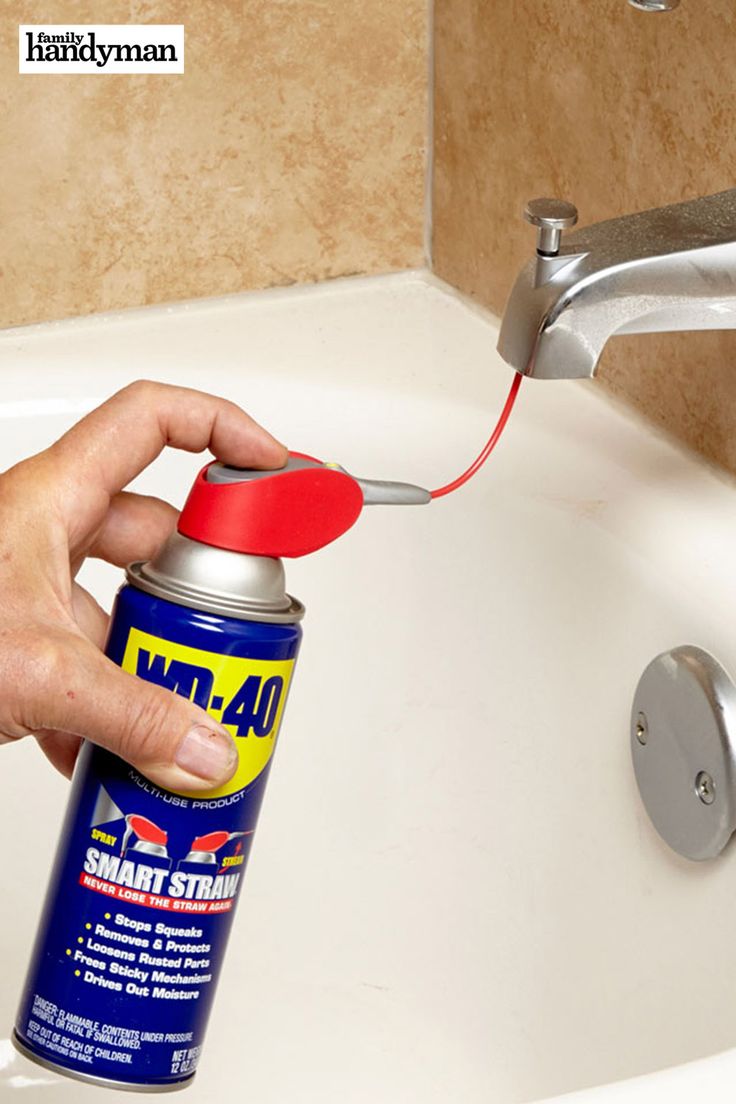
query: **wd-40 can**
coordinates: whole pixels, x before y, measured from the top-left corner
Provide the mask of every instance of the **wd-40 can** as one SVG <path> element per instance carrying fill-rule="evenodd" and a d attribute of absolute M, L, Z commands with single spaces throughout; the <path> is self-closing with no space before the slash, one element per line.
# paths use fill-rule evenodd
<path fill-rule="evenodd" d="M 165 791 L 110 753 L 88 742 L 81 750 L 14 1035 L 17 1047 L 31 1058 L 66 1074 L 113 1087 L 166 1090 L 186 1085 L 195 1072 L 261 804 L 300 641 L 303 606 L 287 594 L 280 556 L 299 556 L 321 547 L 353 525 L 365 501 L 428 501 L 428 493 L 414 487 L 357 481 L 340 469 L 296 453 L 278 472 L 247 472 L 214 463 L 199 473 L 174 535 L 153 562 L 133 565 L 115 603 L 106 652 L 123 669 L 195 701 L 233 734 L 240 757 L 230 782 L 203 796 Z"/>

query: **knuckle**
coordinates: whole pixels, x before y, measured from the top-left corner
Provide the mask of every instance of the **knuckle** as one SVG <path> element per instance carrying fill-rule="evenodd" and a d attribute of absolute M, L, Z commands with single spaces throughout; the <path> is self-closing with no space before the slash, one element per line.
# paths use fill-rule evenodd
<path fill-rule="evenodd" d="M 168 760 L 173 752 L 172 741 L 175 730 L 173 714 L 173 696 L 162 690 L 158 691 L 151 687 L 144 691 L 133 685 L 119 740 L 119 753 L 125 760 L 151 763 Z"/>
<path fill-rule="evenodd" d="M 0 697 L 2 704 L 0 720 L 4 726 L 10 725 L 14 728 L 35 729 L 56 723 L 68 705 L 67 693 L 74 693 L 76 662 L 72 637 L 65 635 L 30 629 L 0 633 Z"/>
<path fill-rule="evenodd" d="M 157 383 L 153 381 L 141 378 L 132 382 L 119 392 L 120 396 L 128 398 L 137 404 L 146 405 L 152 402 L 160 395 L 163 385 Z"/>
<path fill-rule="evenodd" d="M 14 644 L 14 666 L 19 667 L 18 676 L 22 673 L 25 681 L 37 688 L 54 686 L 68 681 L 73 667 L 72 649 L 69 642 L 65 642 L 56 635 L 43 632 L 18 633 Z"/>
<path fill-rule="evenodd" d="M 22 532 L 29 516 L 38 510 L 39 502 L 43 497 L 43 490 L 47 481 L 47 466 L 46 453 L 41 453 L 20 462 L 0 475 L 0 509 L 4 537 L 2 546 L 7 547 L 10 535 L 14 537 Z"/>

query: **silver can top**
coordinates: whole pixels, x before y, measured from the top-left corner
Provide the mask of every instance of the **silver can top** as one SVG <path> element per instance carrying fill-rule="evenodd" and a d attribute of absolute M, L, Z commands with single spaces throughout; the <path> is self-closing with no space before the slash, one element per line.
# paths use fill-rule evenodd
<path fill-rule="evenodd" d="M 176 532 L 169 539 L 153 561 L 132 563 L 125 572 L 131 584 L 150 594 L 204 612 L 241 619 L 277 623 L 291 623 L 301 620 L 304 614 L 304 605 L 285 592 L 285 571 L 279 559 L 223 550 L 188 538 Z"/>

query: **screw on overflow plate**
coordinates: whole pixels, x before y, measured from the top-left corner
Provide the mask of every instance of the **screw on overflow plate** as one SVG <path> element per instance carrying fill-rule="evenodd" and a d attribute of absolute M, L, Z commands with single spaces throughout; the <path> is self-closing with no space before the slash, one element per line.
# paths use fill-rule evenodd
<path fill-rule="evenodd" d="M 706 805 L 711 805 L 715 800 L 716 793 L 714 780 L 708 772 L 701 770 L 696 777 L 695 782 L 695 790 L 702 803 Z"/>
<path fill-rule="evenodd" d="M 648 725 L 646 717 L 643 713 L 640 712 L 637 717 L 635 731 L 638 742 L 643 746 L 647 745 L 648 737 Z"/>

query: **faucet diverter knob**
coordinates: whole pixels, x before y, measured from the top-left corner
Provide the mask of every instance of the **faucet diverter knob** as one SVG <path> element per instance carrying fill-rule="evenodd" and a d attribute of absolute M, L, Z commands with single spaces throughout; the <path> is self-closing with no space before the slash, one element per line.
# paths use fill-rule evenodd
<path fill-rule="evenodd" d="M 559 251 L 562 230 L 574 226 L 578 219 L 578 212 L 576 207 L 568 201 L 550 198 L 537 198 L 527 202 L 524 211 L 524 218 L 530 223 L 538 228 L 537 252 L 540 256 L 555 257 Z"/>

